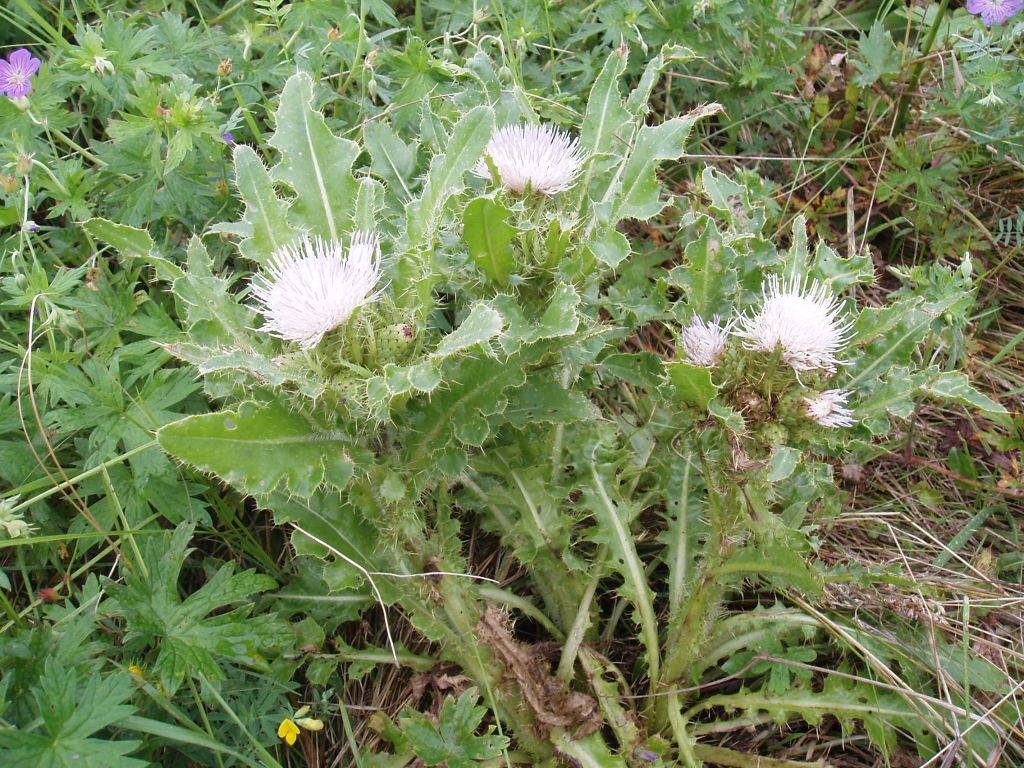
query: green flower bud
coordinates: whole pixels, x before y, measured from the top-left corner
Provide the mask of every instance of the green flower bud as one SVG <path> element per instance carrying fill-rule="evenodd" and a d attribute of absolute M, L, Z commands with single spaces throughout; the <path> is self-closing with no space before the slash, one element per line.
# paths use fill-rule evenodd
<path fill-rule="evenodd" d="M 788 445 L 790 438 L 790 432 L 786 427 L 778 423 L 771 422 L 763 425 L 758 429 L 754 436 L 758 442 L 767 447 L 782 445 Z"/>
<path fill-rule="evenodd" d="M 22 177 L 28 175 L 32 167 L 33 154 L 20 153 L 16 156 L 15 169 L 16 176 Z"/>
<path fill-rule="evenodd" d="M 776 412 L 778 419 L 785 424 L 791 426 L 803 424 L 807 420 L 805 399 L 806 393 L 802 388 L 795 386 L 788 389 L 780 398 L 777 405 Z"/>
<path fill-rule="evenodd" d="M 406 361 L 410 356 L 416 344 L 416 334 L 413 326 L 407 323 L 396 323 L 385 328 L 376 335 L 378 358 L 381 363 L 392 362 L 401 363 Z"/>

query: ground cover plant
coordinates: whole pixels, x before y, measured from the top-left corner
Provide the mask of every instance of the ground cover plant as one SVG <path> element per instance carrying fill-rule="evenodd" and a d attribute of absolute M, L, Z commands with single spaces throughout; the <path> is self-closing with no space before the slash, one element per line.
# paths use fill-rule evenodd
<path fill-rule="evenodd" d="M 2 317 L 0 420 L 0 764 L 13 766 L 558 765 L 607 766 L 998 766 L 1023 761 L 1021 472 L 1022 114 L 1020 2 L 893 4 L 554 2 L 252 2 L 56 3 L 17 0 L 0 9 L 0 213 Z"/>

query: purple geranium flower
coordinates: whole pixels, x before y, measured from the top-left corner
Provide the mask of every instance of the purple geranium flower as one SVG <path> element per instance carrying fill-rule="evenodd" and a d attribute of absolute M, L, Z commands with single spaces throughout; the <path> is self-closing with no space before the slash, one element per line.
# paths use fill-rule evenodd
<path fill-rule="evenodd" d="M 1006 22 L 1024 7 L 1024 0 L 967 0 L 966 7 L 969 13 L 979 16 L 987 27 Z"/>
<path fill-rule="evenodd" d="M 33 56 L 27 49 L 22 48 L 14 51 L 9 55 L 7 61 L 0 60 L 0 91 L 12 99 L 25 96 L 32 88 L 31 78 L 41 66 L 41 61 Z"/>
<path fill-rule="evenodd" d="M 230 147 L 234 147 L 236 143 L 232 133 L 226 132 L 221 134 L 221 139 Z"/>

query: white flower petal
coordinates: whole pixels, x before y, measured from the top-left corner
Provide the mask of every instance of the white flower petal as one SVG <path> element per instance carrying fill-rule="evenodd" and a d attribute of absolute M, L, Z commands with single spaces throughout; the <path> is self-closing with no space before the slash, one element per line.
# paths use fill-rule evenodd
<path fill-rule="evenodd" d="M 852 417 L 852 410 L 845 406 L 851 393 L 845 390 L 834 389 L 822 392 L 812 397 L 805 398 L 808 416 L 822 426 L 827 427 L 851 427 L 855 423 Z"/>
<path fill-rule="evenodd" d="M 695 316 L 689 325 L 680 332 L 680 339 L 684 353 L 690 362 L 697 366 L 709 368 L 713 366 L 724 349 L 727 343 L 730 329 L 729 325 L 723 327 L 719 316 L 715 315 L 710 322 L 705 322 L 702 318 Z"/>
<path fill-rule="evenodd" d="M 848 341 L 853 322 L 840 319 L 842 304 L 823 284 L 813 280 L 809 285 L 802 281 L 783 281 L 776 274 L 768 277 L 763 286 L 763 304 L 756 314 L 740 318 L 735 335 L 743 339 L 746 348 L 770 354 L 781 347 L 783 361 L 797 371 L 823 369 L 834 371 L 839 362 L 837 356 Z"/>
<path fill-rule="evenodd" d="M 354 235 L 347 254 L 340 241 L 306 236 L 280 248 L 272 254 L 267 271 L 252 278 L 252 291 L 257 303 L 257 310 L 266 317 L 263 329 L 273 335 L 299 343 L 304 348 L 313 347 L 329 332 L 344 323 L 356 309 L 377 299 L 381 292 L 375 290 L 381 275 L 379 240 L 372 233 L 360 232 Z"/>
<path fill-rule="evenodd" d="M 517 194 L 522 194 L 528 185 L 534 193 L 549 195 L 569 189 L 574 182 L 582 167 L 583 155 L 577 140 L 570 137 L 568 133 L 547 125 L 526 125 L 503 127 L 495 132 L 485 151 L 485 155 L 490 158 L 498 172 L 501 184 L 507 189 Z M 473 171 L 480 178 L 491 179 L 492 175 L 485 157 L 478 162 Z"/>

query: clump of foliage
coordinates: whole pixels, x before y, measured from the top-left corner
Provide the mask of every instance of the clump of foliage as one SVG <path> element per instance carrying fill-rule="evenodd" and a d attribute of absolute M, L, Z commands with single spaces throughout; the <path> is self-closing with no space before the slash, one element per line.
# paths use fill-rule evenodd
<path fill-rule="evenodd" d="M 47 32 L 59 54 L 32 73 L 34 90 L 0 103 L 6 224 L 4 386 L 0 534 L 4 548 L 0 757 L 5 765 L 278 765 L 288 746 L 310 750 L 327 722 L 365 766 L 526 764 L 746 766 L 781 750 L 734 740 L 751 727 L 833 728 L 889 758 L 907 749 L 936 762 L 955 744 L 967 765 L 1021 752 L 1012 677 L 961 638 L 912 623 L 932 604 L 900 569 L 829 557 L 828 529 L 842 522 L 848 485 L 863 467 L 890 455 L 903 424 L 928 408 L 962 408 L 1009 435 L 1016 417 L 973 385 L 963 365 L 978 294 L 978 261 L 969 255 L 902 263 L 917 240 L 962 244 L 947 215 L 957 175 L 984 162 L 965 148 L 956 162 L 928 163 L 954 136 L 977 143 L 990 114 L 972 105 L 954 132 L 878 138 L 892 164 L 871 195 L 889 213 L 908 197 L 921 205 L 861 236 L 847 196 L 846 250 L 830 246 L 839 171 L 822 183 L 823 206 L 786 217 L 792 198 L 759 173 L 687 160 L 695 141 L 725 153 L 766 151 L 735 117 L 802 83 L 812 96 L 759 122 L 767 136 L 818 119 L 807 145 L 844 157 L 856 126 L 882 108 L 897 120 L 947 120 L 943 87 L 906 68 L 885 16 L 867 25 L 847 63 L 830 61 L 792 30 L 767 5 L 661 9 L 656 3 L 600 2 L 586 11 L 529 3 L 477 13 L 418 3 L 409 27 L 449 30 L 440 43 L 408 30 L 404 47 L 391 44 L 395 10 L 375 1 L 334 13 L 314 3 L 259 2 L 249 16 L 234 6 L 198 19 L 113 14 L 54 29 L 28 3 L 0 14 Z M 437 707 L 366 718 L 354 734 L 344 692 L 389 665 L 436 674 Z M 835 606 L 879 584 L 898 590 L 910 623 L 879 628 Z M 1019 29 L 971 34 L 988 49 L 963 64 L 979 77 L 1018 43 Z M 973 20 L 942 6 L 905 23 L 950 35 Z M 864 244 L 911 223 L 917 231 L 891 240 L 887 270 Z M 889 92 L 899 82 L 940 92 L 927 106 Z M 564 63 L 538 39 L 591 47 Z M 984 138 L 987 152 L 1017 152 L 1010 135 Z M 945 472 L 979 483 L 969 455 Z M 461 54 L 452 42 L 465 32 L 482 44 Z M 792 751 L 772 764 L 807 767 Z M 346 634 L 362 618 L 376 633 Z M 1008 79 L 991 70 L 992 95 Z"/>

